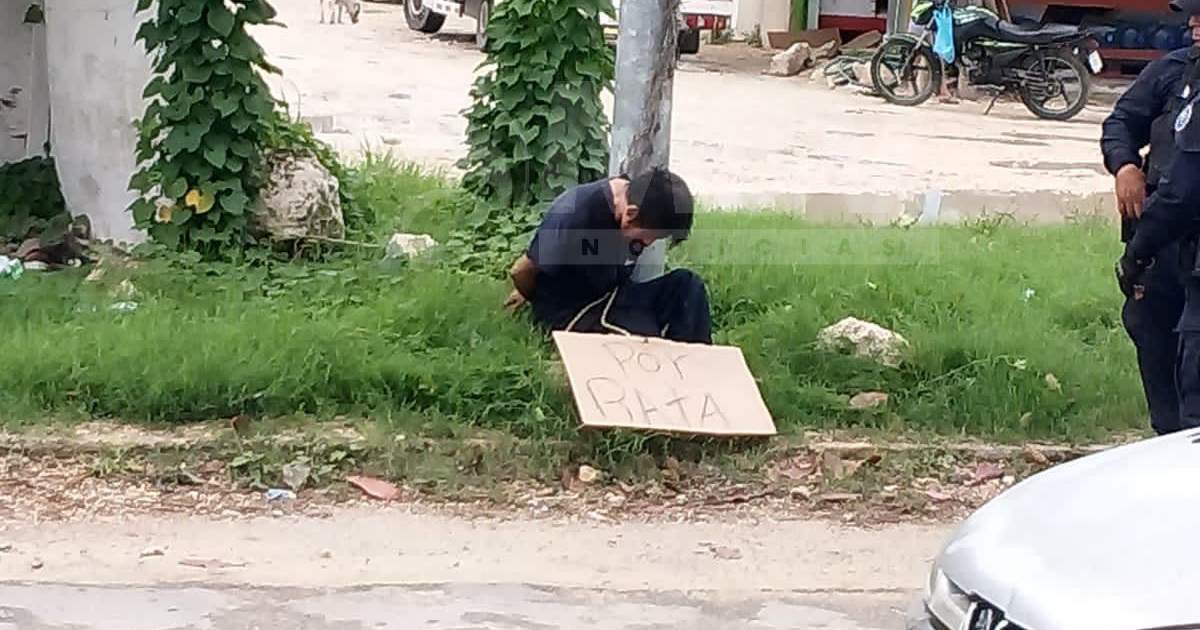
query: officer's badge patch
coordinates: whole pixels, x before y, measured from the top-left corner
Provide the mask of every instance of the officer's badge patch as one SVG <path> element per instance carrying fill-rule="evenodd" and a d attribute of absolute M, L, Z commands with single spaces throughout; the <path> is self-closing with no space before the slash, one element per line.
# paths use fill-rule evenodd
<path fill-rule="evenodd" d="M 1174 131 L 1178 133 L 1182 132 L 1188 125 L 1192 119 L 1194 103 L 1189 103 L 1181 110 L 1174 123 Z"/>

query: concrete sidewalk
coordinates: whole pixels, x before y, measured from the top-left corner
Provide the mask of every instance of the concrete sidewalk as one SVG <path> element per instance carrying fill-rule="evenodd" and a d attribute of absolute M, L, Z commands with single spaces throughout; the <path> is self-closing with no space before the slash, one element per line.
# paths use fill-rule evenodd
<path fill-rule="evenodd" d="M 137 630 L 153 628 L 311 628 L 318 629 L 387 628 L 827 628 L 855 629 L 900 627 L 901 612 L 924 581 L 928 563 L 949 531 L 940 527 L 899 526 L 873 530 L 848 529 L 821 522 L 602 523 L 537 520 L 464 520 L 397 508 L 341 510 L 329 518 L 290 518 L 225 521 L 196 518 L 138 518 L 127 522 L 11 525 L 0 533 L 0 546 L 12 546 L 0 556 L 0 628 Z"/>

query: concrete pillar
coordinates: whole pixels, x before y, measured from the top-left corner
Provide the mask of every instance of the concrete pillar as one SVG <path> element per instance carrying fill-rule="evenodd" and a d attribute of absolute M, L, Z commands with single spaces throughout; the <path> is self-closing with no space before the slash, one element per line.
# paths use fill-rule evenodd
<path fill-rule="evenodd" d="M 141 116 L 144 108 L 141 94 L 150 75 L 150 62 L 141 44 L 134 39 L 140 20 L 135 14 L 136 0 L 46 0 L 46 50 L 52 118 L 51 141 L 66 201 L 72 213 L 89 215 L 96 237 L 125 243 L 141 241 L 145 236 L 134 229 L 127 208 L 135 196 L 128 189 L 128 182 L 135 169 L 136 132 L 132 122 Z"/>

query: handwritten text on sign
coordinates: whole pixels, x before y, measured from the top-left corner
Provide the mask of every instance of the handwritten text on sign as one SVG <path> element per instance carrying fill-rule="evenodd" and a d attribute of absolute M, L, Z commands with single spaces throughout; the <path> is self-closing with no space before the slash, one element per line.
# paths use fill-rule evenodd
<path fill-rule="evenodd" d="M 583 425 L 602 427 L 624 427 L 676 432 L 724 435 L 773 435 L 777 431 L 739 348 L 685 344 L 656 339 L 607 335 L 555 332 L 554 338 L 564 362 Z"/>

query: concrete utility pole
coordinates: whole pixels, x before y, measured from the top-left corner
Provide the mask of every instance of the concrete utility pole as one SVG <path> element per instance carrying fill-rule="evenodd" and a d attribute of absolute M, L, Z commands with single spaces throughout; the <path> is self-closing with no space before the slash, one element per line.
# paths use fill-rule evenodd
<path fill-rule="evenodd" d="M 677 21 L 680 0 L 620 0 L 616 65 L 615 99 L 609 171 L 611 175 L 636 174 L 652 168 L 669 166 L 672 96 L 679 25 Z M 648 248 L 640 257 L 634 276 L 634 281 L 645 281 L 662 274 L 665 265 L 666 243 L 660 242 Z"/>

